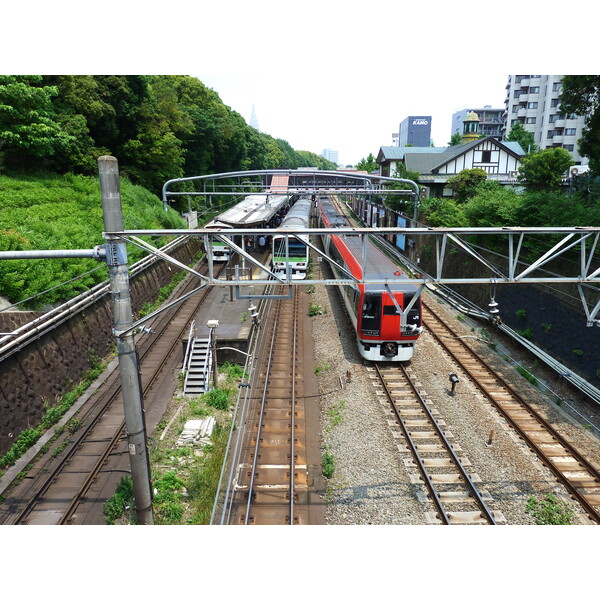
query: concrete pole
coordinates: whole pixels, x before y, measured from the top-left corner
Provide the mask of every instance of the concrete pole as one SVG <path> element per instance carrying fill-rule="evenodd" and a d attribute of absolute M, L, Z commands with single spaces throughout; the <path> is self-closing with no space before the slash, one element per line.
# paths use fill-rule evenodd
<path fill-rule="evenodd" d="M 130 461 L 134 490 L 137 519 L 137 524 L 153 524 L 152 493 L 144 411 L 138 358 L 133 332 L 120 336 L 118 333 L 131 327 L 133 320 L 127 263 L 126 243 L 120 239 L 107 237 L 106 258 L 110 279 L 110 288 L 113 299 L 113 319 L 118 355 Z M 104 156 L 98 158 L 105 232 L 123 231 L 124 227 L 121 202 L 118 163 L 114 157 Z"/>

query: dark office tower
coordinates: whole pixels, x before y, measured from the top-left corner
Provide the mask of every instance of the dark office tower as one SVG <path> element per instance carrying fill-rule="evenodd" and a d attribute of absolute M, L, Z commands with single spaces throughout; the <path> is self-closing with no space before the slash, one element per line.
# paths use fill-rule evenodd
<path fill-rule="evenodd" d="M 400 123 L 399 132 L 398 146 L 401 147 L 410 145 L 416 147 L 429 147 L 431 142 L 431 126 L 432 116 L 410 116 Z"/>

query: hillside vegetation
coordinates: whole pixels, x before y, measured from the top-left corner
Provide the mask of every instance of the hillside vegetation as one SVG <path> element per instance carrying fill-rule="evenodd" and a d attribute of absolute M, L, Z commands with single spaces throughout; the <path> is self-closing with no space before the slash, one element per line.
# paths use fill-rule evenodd
<path fill-rule="evenodd" d="M 217 93 L 194 77 L 166 75 L 96 76 L 50 76 L 0 75 L 0 166 L 12 172 L 30 172 L 40 168 L 59 173 L 97 174 L 97 157 L 111 154 L 118 159 L 121 175 L 159 195 L 166 180 L 215 173 L 250 170 L 307 167 L 335 169 L 337 165 L 311 152 L 293 149 L 287 141 L 274 138 L 248 125 L 242 116 L 223 103 Z"/>
<path fill-rule="evenodd" d="M 106 242 L 101 235 L 104 230 L 100 189 L 98 177 L 68 174 L 64 175 L 49 174 L 44 176 L 0 176 L 0 251 L 68 249 L 91 249 Z M 0 260 L 0 295 L 12 303 L 20 302 L 48 290 L 52 290 L 24 303 L 20 308 L 35 309 L 62 302 L 106 279 L 108 274 L 105 264 L 92 259 L 48 259 Z M 166 213 L 159 198 L 142 187 L 121 179 L 121 192 L 125 229 L 141 229 L 186 228 L 186 222 L 171 207 Z M 143 252 L 128 245 L 130 262 L 143 256 Z M 65 285 L 50 289 L 85 273 L 87 274 Z"/>
<path fill-rule="evenodd" d="M 176 211 L 188 211 L 187 198 L 176 199 L 166 214 L 158 197 L 166 180 L 224 172 L 309 166 L 334 170 L 337 165 L 311 152 L 293 149 L 287 141 L 274 138 L 249 126 L 242 116 L 223 103 L 216 92 L 194 77 L 165 75 L 0 75 L 0 250 L 67 249 L 87 249 L 103 243 L 103 225 L 97 159 L 103 155 L 112 155 L 118 159 L 126 229 L 185 228 Z M 63 301 L 105 279 L 107 275 L 106 267 L 91 259 L 0 260 L 0 295 L 12 303 L 23 303 L 20 308 L 36 309 Z M 202 199 L 192 198 L 192 209 L 203 212 Z M 56 289 L 52 288 L 84 273 L 83 277 Z M 140 257 L 140 251 L 130 248 L 133 257 Z"/>

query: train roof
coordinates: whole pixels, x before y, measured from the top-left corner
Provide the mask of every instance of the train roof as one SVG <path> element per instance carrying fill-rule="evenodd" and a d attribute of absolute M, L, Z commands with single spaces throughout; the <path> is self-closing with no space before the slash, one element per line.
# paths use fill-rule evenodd
<path fill-rule="evenodd" d="M 301 198 L 291 208 L 279 226 L 280 229 L 291 228 L 309 228 L 310 214 L 312 204 L 311 199 Z"/>
<path fill-rule="evenodd" d="M 365 281 L 372 279 L 387 279 L 391 290 L 411 293 L 416 291 L 418 284 L 414 282 L 385 254 L 367 238 L 367 257 L 364 276 Z M 359 265 L 363 266 L 363 249 L 361 237 L 357 236 L 340 235 L 339 237 L 346 246 Z M 321 209 L 331 223 L 337 222 L 342 224 L 332 224 L 331 227 L 349 226 L 346 218 L 339 213 L 329 200 L 321 202 Z M 370 292 L 381 291 L 385 289 L 382 283 L 367 284 L 365 286 L 365 290 Z"/>
<path fill-rule="evenodd" d="M 347 219 L 337 211 L 332 202 L 328 198 L 319 200 L 321 212 L 325 215 L 329 222 L 329 227 L 333 228 L 338 227 L 346 227 L 349 225 Z"/>
<path fill-rule="evenodd" d="M 290 195 L 259 194 L 246 196 L 245 199 L 219 216 L 218 220 L 236 227 L 253 226 L 257 226 L 270 220 L 280 209 L 286 205 L 290 198 Z"/>

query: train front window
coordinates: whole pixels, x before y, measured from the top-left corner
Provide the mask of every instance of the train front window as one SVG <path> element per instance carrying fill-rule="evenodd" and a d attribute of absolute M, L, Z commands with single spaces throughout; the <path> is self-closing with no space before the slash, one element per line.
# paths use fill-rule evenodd
<path fill-rule="evenodd" d="M 289 239 L 289 245 L 288 256 L 291 258 L 300 258 L 306 256 L 306 245 L 300 241 Z M 274 255 L 280 257 L 286 257 L 286 248 L 285 239 L 280 239 L 282 240 L 277 240 L 275 244 Z"/>
<path fill-rule="evenodd" d="M 378 335 L 380 330 L 381 302 L 381 295 L 365 293 L 362 310 L 361 329 L 362 333 L 369 335 Z"/>

